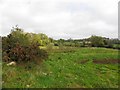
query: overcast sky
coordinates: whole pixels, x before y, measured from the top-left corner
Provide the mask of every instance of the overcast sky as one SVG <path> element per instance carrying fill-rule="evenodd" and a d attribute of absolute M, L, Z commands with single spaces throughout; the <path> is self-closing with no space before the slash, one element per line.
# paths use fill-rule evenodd
<path fill-rule="evenodd" d="M 0 35 L 4 36 L 9 34 L 11 30 L 11 28 L 17 24 L 18 24 L 19 27 L 23 28 L 25 32 L 45 33 L 46 34 L 50 37 L 57 39 L 62 38 L 66 39 L 71 38 L 86 38 L 92 35 L 98 35 L 107 37 L 112 38 L 117 38 L 118 36 L 118 1 L 120 0 L 0 0 L 0 12 L 1 10 L 0 19 Z"/>

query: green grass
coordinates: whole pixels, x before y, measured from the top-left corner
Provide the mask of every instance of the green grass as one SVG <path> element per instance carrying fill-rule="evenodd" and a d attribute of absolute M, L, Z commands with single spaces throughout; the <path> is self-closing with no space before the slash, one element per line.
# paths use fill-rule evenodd
<path fill-rule="evenodd" d="M 118 88 L 118 64 L 97 64 L 93 63 L 93 60 L 99 60 L 114 59 L 112 60 L 118 59 L 116 60 L 120 59 L 118 56 L 118 50 L 109 49 L 101 48 L 65 48 L 63 49 L 58 49 L 50 50 L 48 59 L 43 61 L 40 65 L 36 65 L 33 63 L 28 64 L 28 66 L 31 66 L 31 68 L 27 68 L 20 66 L 7 66 L 6 63 L 3 63 L 3 72 L 2 74 L 4 83 L 3 84 L 3 88 L 27 88 L 28 84 L 30 88 Z M 88 61 L 84 64 L 81 64 L 80 62 L 86 60 Z"/>

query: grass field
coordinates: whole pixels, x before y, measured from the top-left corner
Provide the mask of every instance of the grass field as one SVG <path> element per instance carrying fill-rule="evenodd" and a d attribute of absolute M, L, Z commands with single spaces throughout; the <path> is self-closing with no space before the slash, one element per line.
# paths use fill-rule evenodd
<path fill-rule="evenodd" d="M 68 48 L 63 50 L 59 49 L 49 50 L 49 56 L 47 60 L 45 60 L 40 64 L 29 63 L 28 66 L 29 67 L 15 66 L 7 66 L 6 63 L 3 63 L 3 74 L 2 72 L 3 80 L 3 88 L 118 88 L 118 77 L 119 71 L 118 67 L 119 65 L 117 60 L 120 60 L 120 57 L 118 57 L 118 50 L 109 49 L 101 48 Z"/>

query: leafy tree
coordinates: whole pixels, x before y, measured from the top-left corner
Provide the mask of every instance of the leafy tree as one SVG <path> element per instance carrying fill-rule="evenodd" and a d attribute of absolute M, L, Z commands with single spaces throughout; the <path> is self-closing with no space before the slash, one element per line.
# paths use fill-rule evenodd
<path fill-rule="evenodd" d="M 90 37 L 91 45 L 95 47 L 99 47 L 104 46 L 104 41 L 102 37 L 98 36 L 92 36 Z"/>

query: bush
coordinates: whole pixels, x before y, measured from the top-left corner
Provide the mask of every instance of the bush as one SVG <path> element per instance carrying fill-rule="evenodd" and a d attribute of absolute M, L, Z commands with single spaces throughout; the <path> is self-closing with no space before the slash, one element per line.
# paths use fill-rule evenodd
<path fill-rule="evenodd" d="M 114 44 L 113 47 L 113 49 L 119 49 L 120 51 L 120 45 L 118 44 Z"/>
<path fill-rule="evenodd" d="M 39 59 L 37 60 L 42 60 L 47 58 L 48 56 L 48 55 L 46 51 L 39 48 L 39 46 L 38 42 L 31 43 L 33 42 L 29 40 L 31 40 L 32 39 L 28 39 L 31 37 L 26 37 L 26 36 L 23 31 L 22 31 L 19 29 L 15 31 L 10 32 L 12 33 L 10 34 L 6 37 L 3 37 L 2 42 L 3 49 L 2 47 L 3 56 L 2 54 L 3 61 L 11 62 L 9 61 L 15 61 L 19 63 L 24 62 L 34 61 L 36 57 L 37 58 Z"/>
<path fill-rule="evenodd" d="M 39 60 L 46 59 L 48 56 L 47 52 L 45 50 L 39 49 L 39 47 L 37 45 L 33 44 L 32 45 L 27 47 L 23 46 L 21 46 L 18 42 L 15 47 L 11 48 L 8 52 L 8 50 L 4 51 L 3 57 L 3 61 L 15 61 L 19 63 L 23 62 L 27 62 L 32 61 L 36 58 L 39 58 Z"/>

